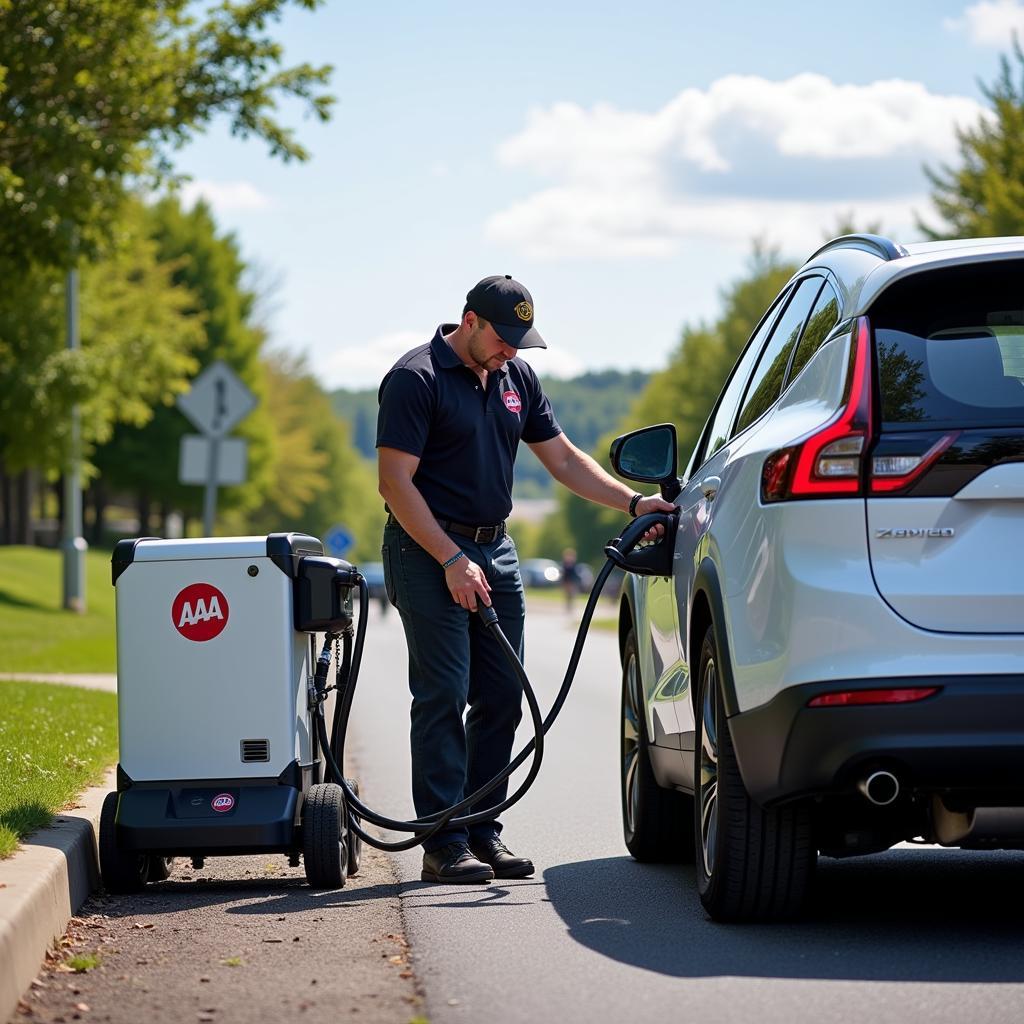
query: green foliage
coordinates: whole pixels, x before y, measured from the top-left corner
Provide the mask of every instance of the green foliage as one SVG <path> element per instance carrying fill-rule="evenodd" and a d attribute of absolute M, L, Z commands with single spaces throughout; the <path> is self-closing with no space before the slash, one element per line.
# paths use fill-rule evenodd
<path fill-rule="evenodd" d="M 110 551 L 89 550 L 86 556 L 86 591 L 88 612 L 80 615 L 62 609 L 61 552 L 30 547 L 0 546 L 0 672 L 113 673 L 116 667 L 114 588 L 111 584 Z"/>
<path fill-rule="evenodd" d="M 994 83 L 981 89 L 992 108 L 989 116 L 982 117 L 974 127 L 959 130 L 957 134 L 961 167 L 942 166 L 937 170 L 925 169 L 933 187 L 932 200 L 943 222 L 935 227 L 918 220 L 918 227 L 932 239 L 1024 235 L 1024 110 L 1024 54 L 1016 37 L 1012 46 L 1012 60 L 1004 54 L 1000 61 L 1000 71 Z"/>
<path fill-rule="evenodd" d="M 49 824 L 52 816 L 88 786 L 101 780 L 104 770 L 116 761 L 118 748 L 117 733 L 116 694 L 59 685 L 0 680 L 0 697 L 5 711 L 0 720 L 0 857 L 10 856 L 22 836 Z"/>
<path fill-rule="evenodd" d="M 169 154 L 220 116 L 227 116 L 234 135 L 263 137 L 273 154 L 287 160 L 307 157 L 294 135 L 271 116 L 280 98 L 298 97 L 317 118 L 327 120 L 332 99 L 322 91 L 332 69 L 307 66 L 281 69 L 282 48 L 267 35 L 267 24 L 278 19 L 288 0 L 225 0 L 214 5 L 181 0 L 0 0 L 0 266 L 17 269 L 30 265 L 66 267 L 82 257 L 91 258 L 107 241 L 128 181 L 156 183 L 170 172 Z M 296 0 L 303 8 L 316 9 L 321 0 Z"/>
<path fill-rule="evenodd" d="M 272 485 L 272 427 L 265 403 L 267 388 L 261 353 L 265 335 L 251 324 L 255 297 L 241 285 L 245 267 L 233 236 L 219 234 L 209 208 L 200 202 L 187 212 L 171 197 L 148 209 L 148 225 L 160 257 L 174 266 L 174 282 L 192 294 L 199 313 L 194 322 L 202 337 L 194 353 L 201 368 L 219 359 L 229 364 L 261 402 L 233 433 L 249 441 L 247 483 L 218 490 L 218 510 L 257 509 Z M 170 394 L 154 409 L 152 419 L 141 427 L 126 424 L 118 428 L 109 444 L 96 453 L 96 464 L 110 487 L 147 496 L 152 500 L 197 516 L 202 508 L 203 488 L 178 483 L 178 455 L 181 436 L 195 431 L 187 419 L 173 406 Z"/>
<path fill-rule="evenodd" d="M 246 530 L 260 533 L 293 530 L 323 537 L 332 526 L 342 523 L 357 540 L 348 557 L 356 561 L 378 560 L 384 516 L 383 504 L 377 492 L 375 471 L 351 443 L 348 424 L 334 413 L 330 398 L 320 387 L 302 360 L 276 353 L 268 361 L 268 411 L 274 430 L 273 482 L 262 508 L 244 517 Z"/>
<path fill-rule="evenodd" d="M 65 346 L 65 274 L 35 266 L 9 279 L 0 295 L 0 456 L 13 472 L 31 465 L 56 473 L 69 455 L 70 409 L 79 402 L 84 454 L 110 438 L 116 423 L 143 424 L 151 417 L 151 407 L 185 389 L 196 364 L 190 354 L 203 337 L 191 290 L 175 282 L 176 264 L 161 257 L 146 230 L 146 213 L 140 202 L 123 203 L 106 257 L 83 268 L 80 277 L 80 350 L 71 353 Z"/>

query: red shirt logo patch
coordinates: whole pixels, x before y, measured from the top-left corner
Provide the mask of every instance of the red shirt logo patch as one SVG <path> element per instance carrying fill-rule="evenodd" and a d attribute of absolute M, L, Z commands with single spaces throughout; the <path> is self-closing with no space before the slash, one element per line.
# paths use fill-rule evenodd
<path fill-rule="evenodd" d="M 171 616 L 173 625 L 182 636 L 191 641 L 202 642 L 216 638 L 228 623 L 229 608 L 224 594 L 215 587 L 207 583 L 195 583 L 181 590 L 173 601 Z"/>
<path fill-rule="evenodd" d="M 521 400 L 519 396 L 516 392 L 510 390 L 503 393 L 502 398 L 505 405 L 508 410 L 518 415 L 521 410 L 522 406 Z"/>

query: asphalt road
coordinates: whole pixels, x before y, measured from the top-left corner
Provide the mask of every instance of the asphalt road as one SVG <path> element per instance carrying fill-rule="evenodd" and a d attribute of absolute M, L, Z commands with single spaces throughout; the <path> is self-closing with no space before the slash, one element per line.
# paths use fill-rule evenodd
<path fill-rule="evenodd" d="M 815 906 L 807 922 L 778 926 L 723 926 L 708 921 L 696 897 L 692 866 L 643 866 L 632 861 L 622 844 L 617 773 L 619 669 L 614 634 L 594 631 L 585 650 L 574 692 L 550 734 L 544 769 L 531 795 L 505 815 L 505 837 L 512 850 L 531 856 L 539 868 L 536 878 L 468 887 L 426 885 L 419 881 L 420 857 L 414 851 L 396 856 L 406 930 L 431 1024 L 534 1024 L 538 1021 L 704 1020 L 714 1022 L 948 1021 L 1019 1022 L 1024 1016 L 1024 854 L 950 851 L 926 847 L 901 848 L 881 855 L 844 861 L 822 860 Z M 396 816 L 410 816 L 404 643 L 396 615 L 376 616 L 370 624 L 364 669 L 353 713 L 363 788 L 373 804 Z M 574 633 L 556 605 L 532 612 L 527 628 L 527 669 L 546 709 L 561 679 Z"/>

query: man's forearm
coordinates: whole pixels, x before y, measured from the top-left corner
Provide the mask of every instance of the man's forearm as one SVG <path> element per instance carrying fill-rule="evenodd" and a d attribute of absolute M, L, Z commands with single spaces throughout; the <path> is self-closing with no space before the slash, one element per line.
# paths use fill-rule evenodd
<path fill-rule="evenodd" d="M 381 484 L 380 491 L 393 515 L 408 534 L 441 564 L 461 550 L 439 526 L 418 489 L 411 481 Z"/>
<path fill-rule="evenodd" d="M 635 492 L 623 483 L 614 479 L 592 458 L 578 449 L 574 448 L 562 465 L 551 468 L 552 475 L 562 484 L 583 498 L 602 504 L 619 511 L 628 512 L 630 500 Z"/>

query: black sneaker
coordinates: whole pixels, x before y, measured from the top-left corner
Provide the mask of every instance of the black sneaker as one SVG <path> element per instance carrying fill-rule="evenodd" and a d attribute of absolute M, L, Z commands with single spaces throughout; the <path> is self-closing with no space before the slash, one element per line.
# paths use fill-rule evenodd
<path fill-rule="evenodd" d="M 466 843 L 457 841 L 448 844 L 433 851 L 424 853 L 421 880 L 433 882 L 454 883 L 480 883 L 492 881 L 495 873 L 492 868 L 474 857 Z"/>
<path fill-rule="evenodd" d="M 472 852 L 478 859 L 493 868 L 494 877 L 507 879 L 522 878 L 533 875 L 535 870 L 532 861 L 524 857 L 518 857 L 511 853 L 497 835 L 493 837 L 469 844 Z"/>

